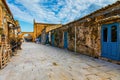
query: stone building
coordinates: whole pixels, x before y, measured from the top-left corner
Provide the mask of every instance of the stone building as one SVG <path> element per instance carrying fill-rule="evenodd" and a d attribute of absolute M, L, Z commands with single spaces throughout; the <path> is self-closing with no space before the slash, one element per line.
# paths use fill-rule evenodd
<path fill-rule="evenodd" d="M 43 23 L 39 23 L 34 20 L 34 27 L 32 28 L 34 28 L 33 32 L 21 32 L 21 35 L 20 33 L 19 38 L 24 38 L 22 37 L 26 34 L 30 34 L 32 37 L 34 42 L 36 38 L 38 38 L 42 37 L 43 39 L 42 43 L 43 42 L 44 44 L 46 40 L 45 35 L 46 37 L 46 32 L 47 34 L 50 30 L 55 29 L 55 28 L 61 26 L 59 24 L 55 24 Z"/>
<path fill-rule="evenodd" d="M 6 2 L 6 0 L 0 0 L 0 25 L 1 31 L 2 33 L 0 34 L 4 34 L 6 38 L 7 41 L 8 39 L 16 37 L 18 32 L 21 32 L 17 29 L 20 29 L 20 26 L 18 21 L 17 20 L 15 21 L 11 12 Z"/>
<path fill-rule="evenodd" d="M 1 68 L 5 67 L 10 58 L 10 57 L 12 54 L 12 50 L 13 46 L 11 45 L 10 44 L 11 41 L 13 41 L 13 39 L 16 39 L 18 35 L 18 32 L 20 32 L 20 29 L 19 22 L 14 20 L 13 16 L 6 2 L 6 0 L 0 0 L 0 68 Z"/>
<path fill-rule="evenodd" d="M 72 51 L 78 52 L 82 54 L 84 54 L 95 57 L 99 57 L 101 56 L 112 60 L 116 60 L 120 61 L 120 26 L 120 1 L 118 1 L 112 4 L 102 8 L 88 15 L 84 16 L 84 17 L 77 20 L 64 25 L 61 27 L 50 31 L 52 35 L 52 43 L 57 47 L 66 48 Z"/>
<path fill-rule="evenodd" d="M 46 41 L 46 33 L 54 28 L 55 28 L 57 27 L 55 26 L 60 24 L 55 24 L 43 23 L 39 23 L 35 22 L 35 19 L 34 22 L 34 42 L 35 40 L 35 39 L 39 37 L 40 38 L 41 36 L 41 41 L 44 45 Z"/>

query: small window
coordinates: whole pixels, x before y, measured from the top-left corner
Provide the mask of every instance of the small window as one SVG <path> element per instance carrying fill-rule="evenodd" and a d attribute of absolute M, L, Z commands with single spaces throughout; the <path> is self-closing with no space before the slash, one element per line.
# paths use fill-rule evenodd
<path fill-rule="evenodd" d="M 107 42 L 108 34 L 108 28 L 104 28 L 103 33 L 103 41 L 106 42 Z"/>
<path fill-rule="evenodd" d="M 117 27 L 116 26 L 112 26 L 111 31 L 111 42 L 117 42 Z"/>

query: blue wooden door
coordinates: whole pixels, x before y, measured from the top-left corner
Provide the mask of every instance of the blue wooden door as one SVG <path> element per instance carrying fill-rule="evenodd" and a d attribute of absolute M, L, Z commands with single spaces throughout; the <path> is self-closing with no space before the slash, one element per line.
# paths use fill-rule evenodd
<path fill-rule="evenodd" d="M 46 42 L 44 43 L 48 44 L 49 42 L 49 38 L 47 33 L 46 36 Z"/>
<path fill-rule="evenodd" d="M 39 38 L 39 42 L 41 43 L 41 35 Z"/>
<path fill-rule="evenodd" d="M 54 34 L 52 34 L 52 46 L 54 46 Z"/>
<path fill-rule="evenodd" d="M 66 32 L 64 32 L 64 48 L 68 48 L 68 33 Z"/>
<path fill-rule="evenodd" d="M 112 24 L 107 24 L 102 26 L 102 56 L 113 60 L 120 60 L 120 44 L 119 40 L 120 42 L 119 37 L 119 23 L 114 23 Z"/>

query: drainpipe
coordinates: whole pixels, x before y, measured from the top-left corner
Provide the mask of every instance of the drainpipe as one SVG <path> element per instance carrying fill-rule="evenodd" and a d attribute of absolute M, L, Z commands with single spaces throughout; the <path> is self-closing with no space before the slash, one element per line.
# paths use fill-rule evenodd
<path fill-rule="evenodd" d="M 75 50 L 74 50 L 76 54 L 76 25 L 75 27 Z"/>

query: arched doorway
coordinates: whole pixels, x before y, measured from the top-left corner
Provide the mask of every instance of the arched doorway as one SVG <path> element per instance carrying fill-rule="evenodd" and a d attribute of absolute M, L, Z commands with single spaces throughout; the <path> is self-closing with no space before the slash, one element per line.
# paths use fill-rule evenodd
<path fill-rule="evenodd" d="M 23 40 L 26 42 L 32 42 L 33 40 L 33 38 L 31 34 L 24 34 L 23 36 Z"/>

